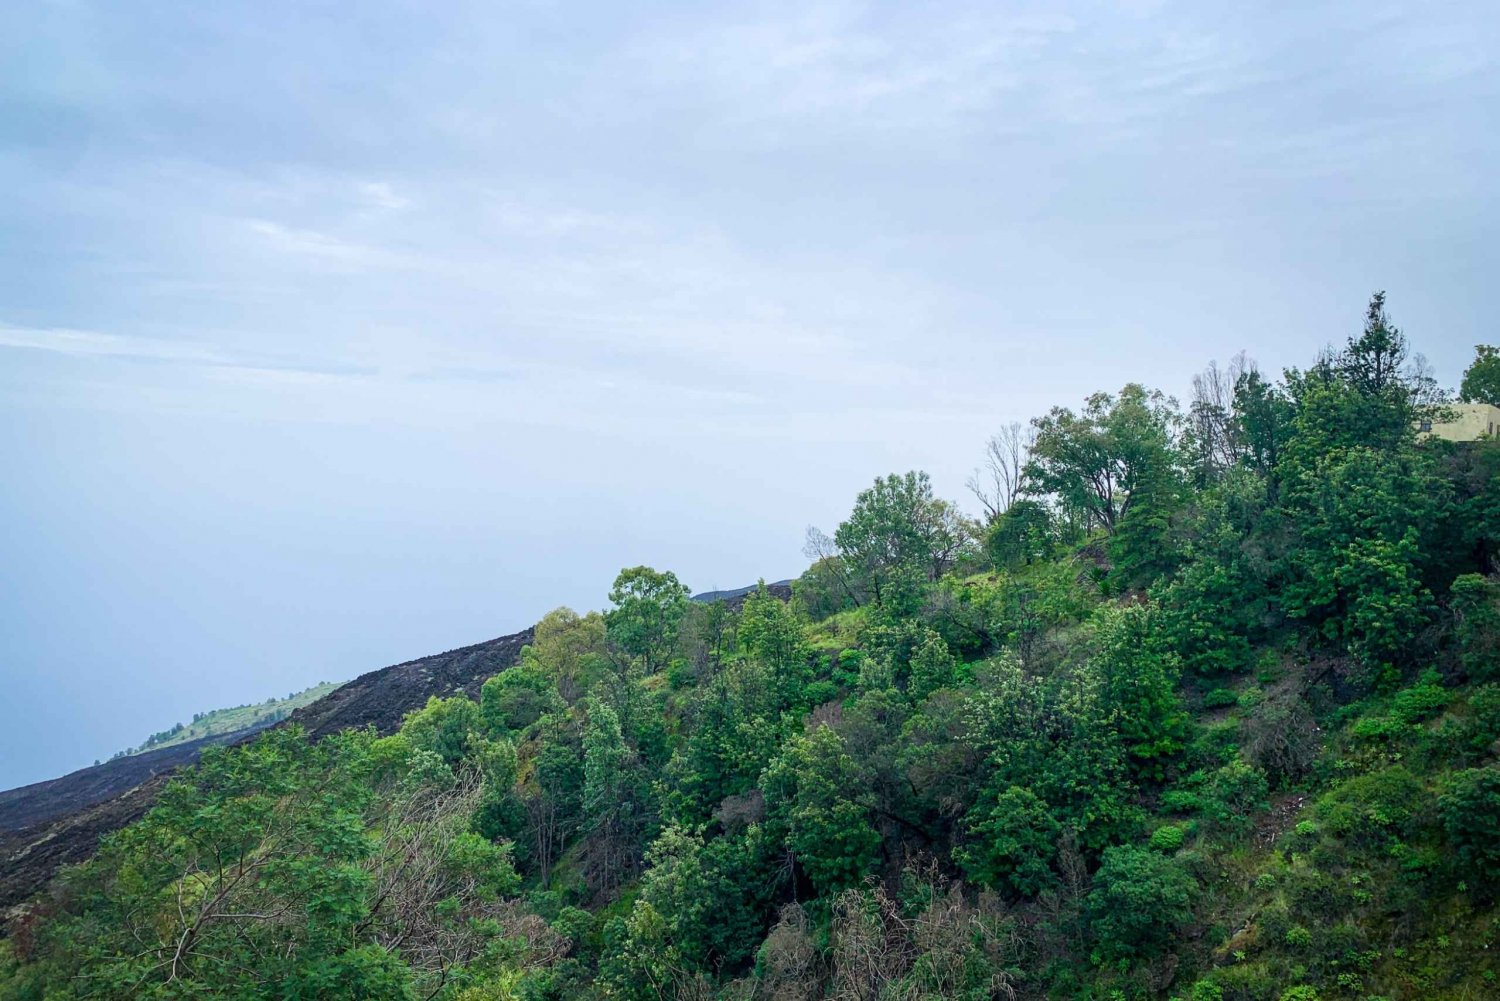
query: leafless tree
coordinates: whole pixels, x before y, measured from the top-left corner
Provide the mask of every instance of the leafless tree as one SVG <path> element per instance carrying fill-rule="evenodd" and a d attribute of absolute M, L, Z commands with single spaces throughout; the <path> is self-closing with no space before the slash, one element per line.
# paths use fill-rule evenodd
<path fill-rule="evenodd" d="M 984 465 L 974 471 L 965 484 L 983 506 L 986 520 L 992 522 L 1007 510 L 1019 496 L 1025 485 L 1025 470 L 1036 436 L 1036 428 L 1029 423 L 1011 422 L 989 438 L 986 444 Z"/>
<path fill-rule="evenodd" d="M 1239 462 L 1243 454 L 1243 446 L 1235 418 L 1235 391 L 1241 377 L 1256 370 L 1255 363 L 1240 351 L 1223 370 L 1212 360 L 1206 369 L 1193 377 L 1193 400 L 1189 410 L 1189 438 L 1194 448 L 1200 476 L 1208 480 Z"/>
<path fill-rule="evenodd" d="M 857 607 L 861 602 L 853 581 L 833 539 L 815 526 L 807 526 L 803 552 L 806 557 L 814 562 L 814 566 L 826 576 L 835 582 L 838 589 Z"/>
<path fill-rule="evenodd" d="M 513 902 L 490 897 L 476 876 L 452 865 L 453 840 L 466 831 L 483 789 L 478 772 L 464 769 L 450 788 L 423 786 L 395 798 L 380 823 L 383 834 L 377 851 L 364 864 L 372 879 L 370 912 L 356 931 L 400 955 L 416 972 L 423 987 L 434 995 L 448 983 L 452 972 L 476 959 L 489 940 L 476 929 L 475 918 L 496 921 L 506 932 L 506 937 L 523 940 L 531 962 L 551 962 L 561 958 L 568 944 L 542 921 Z M 458 901 L 458 912 L 449 914 L 441 904 Z"/>

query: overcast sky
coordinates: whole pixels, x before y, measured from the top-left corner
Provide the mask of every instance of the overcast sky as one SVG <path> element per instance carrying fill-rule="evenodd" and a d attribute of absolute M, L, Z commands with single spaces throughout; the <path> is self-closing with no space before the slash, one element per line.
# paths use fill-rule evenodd
<path fill-rule="evenodd" d="M 797 574 L 807 524 L 831 529 L 876 474 L 921 467 L 954 499 L 994 427 L 1135 379 L 1183 395 L 1193 371 L 1243 349 L 1275 371 L 1356 330 L 1369 293 L 1387 288 L 1393 317 L 1452 387 L 1477 341 L 1495 341 L 1500 11 L 1493 3 L 840 4 L 105 2 L 18 2 L 0 9 L 0 788 L 88 764 L 200 710 L 249 701 L 520 629 L 557 604 L 599 608 L 615 571 L 640 562 L 675 570 L 695 591 Z"/>

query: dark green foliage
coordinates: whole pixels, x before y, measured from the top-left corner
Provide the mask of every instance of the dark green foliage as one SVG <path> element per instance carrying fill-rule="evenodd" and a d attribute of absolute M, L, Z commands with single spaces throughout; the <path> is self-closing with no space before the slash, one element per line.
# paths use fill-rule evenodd
<path fill-rule="evenodd" d="M 821 724 L 802 736 L 792 738 L 768 768 L 762 781 L 772 830 L 783 832 L 787 845 L 819 894 L 855 886 L 874 869 L 881 838 L 870 822 L 869 811 L 863 801 L 870 791 L 859 775 L 856 763 L 847 752 L 843 739 L 831 728 Z"/>
<path fill-rule="evenodd" d="M 1051 552 L 1054 536 L 1052 514 L 1044 504 L 1034 500 L 1021 499 L 1013 503 L 992 522 L 986 531 L 984 540 L 986 553 L 997 568 L 1012 569 L 1040 562 Z"/>
<path fill-rule="evenodd" d="M 1177 861 L 1158 852 L 1132 845 L 1116 845 L 1105 850 L 1088 901 L 1100 953 L 1106 959 L 1155 954 L 1164 948 L 1177 928 L 1189 919 L 1198 888 L 1196 881 Z"/>
<path fill-rule="evenodd" d="M 1122 556 L 1146 559 L 1151 542 L 1160 537 L 1160 519 L 1175 501 L 1179 480 L 1174 437 L 1181 421 L 1174 401 L 1132 383 L 1115 395 L 1100 392 L 1090 397 L 1080 414 L 1059 406 L 1034 422 L 1037 430 L 1031 461 L 1026 468 L 1027 490 L 1039 495 L 1054 494 L 1068 505 L 1084 513 L 1088 527 L 1100 526 L 1112 534 L 1122 528 L 1133 510 L 1141 510 L 1140 523 L 1129 530 L 1132 537 L 1123 547 Z"/>
<path fill-rule="evenodd" d="M 1491 884 L 1500 883 L 1500 768 L 1493 766 L 1471 769 L 1454 774 L 1440 800 L 1440 808 L 1444 827 L 1451 844 L 1455 847 L 1465 868 L 1465 876 Z"/>
<path fill-rule="evenodd" d="M 1028 790 L 1012 786 L 999 793 L 992 803 L 982 805 L 970 814 L 968 826 L 970 844 L 956 853 L 956 857 L 973 880 L 986 885 L 1005 887 L 1020 895 L 1032 896 L 1056 882 L 1052 867 L 1062 829 L 1045 803 Z"/>
<path fill-rule="evenodd" d="M 1102 677 L 1104 704 L 1117 715 L 1115 727 L 1130 757 L 1132 768 L 1142 777 L 1161 779 L 1166 763 L 1182 750 L 1187 721 L 1178 690 L 1181 670 L 1176 655 L 1167 649 L 1156 623 L 1158 617 L 1152 606 L 1140 604 L 1102 613 L 1098 653 L 1091 659 L 1091 667 Z"/>
<path fill-rule="evenodd" d="M 1500 585 L 1477 574 L 1464 574 L 1452 583 L 1452 607 L 1456 620 L 1456 642 L 1459 662 L 1473 679 L 1483 681 L 1500 678 Z"/>

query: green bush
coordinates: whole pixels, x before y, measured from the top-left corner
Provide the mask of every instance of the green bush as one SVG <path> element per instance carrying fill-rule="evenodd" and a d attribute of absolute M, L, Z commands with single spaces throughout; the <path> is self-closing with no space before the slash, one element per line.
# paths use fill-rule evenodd
<path fill-rule="evenodd" d="M 1430 797 L 1422 785 L 1404 766 L 1395 766 L 1348 780 L 1323 797 L 1319 805 L 1328 829 L 1337 835 L 1366 846 L 1404 834 L 1409 823 L 1425 809 Z"/>
<path fill-rule="evenodd" d="M 1094 878 L 1094 888 L 1089 897 L 1089 909 L 1101 952 L 1110 959 L 1158 953 L 1172 938 L 1177 928 L 1189 918 L 1198 887 L 1191 875 L 1175 860 L 1144 848 L 1131 845 L 1117 845 L 1104 850 L 1101 865 Z"/>
<path fill-rule="evenodd" d="M 1439 803 L 1443 824 L 1449 840 L 1466 866 L 1480 879 L 1492 883 L 1500 880 L 1500 767 L 1490 766 L 1458 772 L 1450 778 L 1447 790 Z"/>
<path fill-rule="evenodd" d="M 1446 707 L 1452 695 L 1442 684 L 1437 671 L 1429 668 L 1421 676 L 1415 685 L 1397 693 L 1393 701 L 1392 715 L 1401 722 L 1408 724 L 1418 723 L 1435 715 Z"/>
<path fill-rule="evenodd" d="M 1237 705 L 1239 700 L 1235 692 L 1225 688 L 1217 688 L 1204 695 L 1203 704 L 1206 709 L 1214 709 Z"/>
<path fill-rule="evenodd" d="M 1203 979 L 1194 983 L 1189 992 L 1188 1001 L 1223 1001 L 1224 997 L 1223 988 L 1211 980 Z"/>
<path fill-rule="evenodd" d="M 1185 839 L 1185 833 L 1182 827 L 1174 825 L 1164 825 L 1153 832 L 1149 840 L 1150 847 L 1154 850 L 1170 854 L 1181 848 Z"/>

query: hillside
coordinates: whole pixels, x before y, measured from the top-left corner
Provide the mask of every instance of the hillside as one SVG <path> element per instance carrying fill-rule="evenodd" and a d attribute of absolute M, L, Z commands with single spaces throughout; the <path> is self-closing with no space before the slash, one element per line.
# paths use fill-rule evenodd
<path fill-rule="evenodd" d="M 271 698 L 264 702 L 214 710 L 194 715 L 192 723 L 178 725 L 152 735 L 140 745 L 117 753 L 114 758 L 122 757 L 210 738 L 251 732 L 280 721 L 294 710 L 315 702 L 337 689 L 340 683 L 322 682 L 281 699 Z"/>
<path fill-rule="evenodd" d="M 1205 372 L 1188 407 L 1135 383 L 1050 412 L 997 438 L 990 477 L 975 483 L 987 515 L 971 520 L 919 471 L 877 477 L 831 534 L 808 533 L 815 561 L 792 585 L 694 600 L 673 573 L 639 565 L 619 572 L 599 613 L 557 609 L 525 633 L 365 675 L 266 731 L 150 788 L 154 807 L 60 879 L 16 921 L 0 960 L 0 998 L 375 998 L 508 1001 L 773 999 L 1187 1001 L 1467 1001 L 1498 996 L 1500 919 L 1500 441 L 1448 442 L 1417 431 L 1443 418 L 1444 395 L 1409 352 L 1376 296 L 1364 329 L 1302 370 Z M 141 788 L 105 804 L 119 817 L 144 808 Z"/>
<path fill-rule="evenodd" d="M 264 727 L 247 729 L 114 759 L 60 778 L 0 793 L 0 911 L 10 910 L 43 887 L 60 866 L 84 861 L 95 852 L 102 837 L 141 818 L 175 770 L 196 760 L 206 747 L 243 741 Z M 482 643 L 368 672 L 294 712 L 293 722 L 313 734 L 371 726 L 384 733 L 396 729 L 405 713 L 423 706 L 430 697 L 475 692 L 485 679 L 511 665 L 531 635 L 530 629 Z"/>

